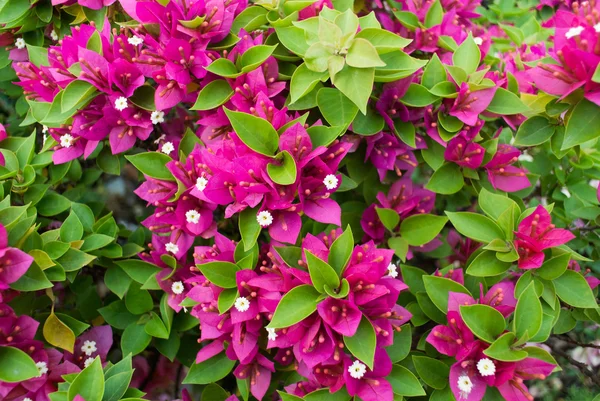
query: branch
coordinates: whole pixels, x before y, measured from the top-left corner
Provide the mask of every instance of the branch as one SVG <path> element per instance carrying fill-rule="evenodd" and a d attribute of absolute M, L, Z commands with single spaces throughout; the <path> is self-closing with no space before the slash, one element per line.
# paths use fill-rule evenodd
<path fill-rule="evenodd" d="M 600 376 L 595 373 L 595 372 L 591 370 L 589 366 L 583 363 L 579 362 L 575 360 L 569 355 L 564 351 L 553 348 L 552 352 L 564 358 L 572 365 L 576 367 L 585 375 L 590 378 L 595 385 L 600 387 Z"/>
<path fill-rule="evenodd" d="M 574 340 L 569 337 L 565 335 L 556 335 L 552 336 L 559 340 L 574 345 L 586 348 L 589 348 L 600 349 L 600 345 L 593 344 L 589 343 L 585 343 Z"/>

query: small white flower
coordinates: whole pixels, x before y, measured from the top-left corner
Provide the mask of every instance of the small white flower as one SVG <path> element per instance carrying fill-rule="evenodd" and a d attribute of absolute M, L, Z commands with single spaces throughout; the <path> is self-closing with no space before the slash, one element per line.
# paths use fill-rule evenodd
<path fill-rule="evenodd" d="M 390 263 L 387 268 L 388 272 L 388 276 L 395 278 L 398 276 L 397 267 L 395 264 L 391 263 Z"/>
<path fill-rule="evenodd" d="M 156 110 L 151 113 L 151 120 L 154 125 L 161 123 L 165 122 L 164 117 L 165 113 L 162 111 Z"/>
<path fill-rule="evenodd" d="M 455 268 L 459 268 L 461 265 L 460 261 L 459 260 L 455 260 L 453 263 L 453 267 Z"/>
<path fill-rule="evenodd" d="M 202 177 L 198 177 L 196 181 L 196 188 L 200 191 L 202 192 L 206 188 L 208 181 L 206 178 Z"/>
<path fill-rule="evenodd" d="M 600 33 L 600 22 L 596 24 L 593 27 L 596 33 Z"/>
<path fill-rule="evenodd" d="M 91 356 L 93 353 L 97 351 L 96 342 L 94 341 L 85 340 L 83 345 L 81 347 L 81 351 L 87 355 L 87 356 Z"/>
<path fill-rule="evenodd" d="M 128 43 L 134 46 L 137 46 L 143 43 L 144 42 L 143 38 L 137 36 L 133 36 L 128 38 Z"/>
<path fill-rule="evenodd" d="M 597 189 L 600 185 L 600 180 L 592 179 L 594 180 L 590 180 L 589 183 L 590 186 Z"/>
<path fill-rule="evenodd" d="M 49 129 L 46 125 L 42 125 L 42 133 L 45 134 L 47 133 Z"/>
<path fill-rule="evenodd" d="M 27 398 L 25 398 L 21 401 L 32 401 L 31 398 L 26 397 Z"/>
<path fill-rule="evenodd" d="M 48 136 L 49 135 L 45 134 L 43 136 L 43 146 L 44 146 L 48 138 Z"/>
<path fill-rule="evenodd" d="M 487 358 L 483 358 L 479 360 L 477 364 L 477 368 L 481 376 L 492 376 L 496 373 L 496 368 L 494 363 L 491 359 Z"/>
<path fill-rule="evenodd" d="M 338 178 L 334 175 L 333 174 L 329 174 L 324 178 L 323 182 L 325 186 L 328 190 L 332 190 L 336 188 L 337 188 L 339 182 Z"/>
<path fill-rule="evenodd" d="M 60 38 L 59 37 L 55 30 L 51 31 L 50 36 L 52 40 L 56 41 Z"/>
<path fill-rule="evenodd" d="M 71 147 L 73 143 L 74 137 L 68 134 L 67 134 L 60 136 L 60 145 L 65 148 L 69 148 Z"/>
<path fill-rule="evenodd" d="M 174 294 L 178 295 L 182 294 L 184 290 L 184 286 L 182 282 L 181 281 L 177 281 L 172 284 L 171 289 Z"/>
<path fill-rule="evenodd" d="M 269 211 L 263 211 L 257 214 L 257 220 L 260 226 L 264 228 L 265 227 L 267 227 L 271 225 L 273 221 L 273 217 Z"/>
<path fill-rule="evenodd" d="M 348 368 L 348 371 L 353 379 L 361 379 L 364 375 L 366 372 L 366 365 L 357 360 L 355 360 L 352 365 Z"/>
<path fill-rule="evenodd" d="M 122 111 L 128 107 L 128 105 L 127 98 L 126 98 L 122 96 L 118 98 L 115 101 L 114 105 L 117 110 Z"/>
<path fill-rule="evenodd" d="M 86 368 L 88 367 L 94 362 L 95 358 L 91 357 L 87 358 L 84 362 L 84 367 Z"/>
<path fill-rule="evenodd" d="M 250 306 L 250 303 L 247 298 L 243 297 L 238 297 L 235 302 L 234 306 L 238 312 L 244 312 L 248 310 Z"/>
<path fill-rule="evenodd" d="M 187 211 L 186 214 L 185 213 L 187 223 L 194 224 L 198 224 L 199 221 L 201 217 L 201 214 L 195 210 L 192 209 L 192 210 Z"/>
<path fill-rule="evenodd" d="M 266 328 L 266 330 L 268 334 L 268 340 L 271 341 L 275 341 L 278 336 L 274 328 Z"/>
<path fill-rule="evenodd" d="M 166 138 L 166 136 L 167 135 L 163 134 L 161 135 L 152 143 L 157 144 L 158 144 Z"/>
<path fill-rule="evenodd" d="M 473 388 L 473 384 L 468 376 L 464 375 L 458 378 L 458 387 L 461 392 L 462 393 L 466 394 L 470 394 Z"/>
<path fill-rule="evenodd" d="M 583 32 L 585 28 L 583 26 L 579 26 L 577 27 L 573 27 L 568 30 L 565 35 L 566 38 L 569 39 L 579 35 Z"/>
<path fill-rule="evenodd" d="M 42 361 L 41 362 L 37 362 L 36 365 L 37 368 L 39 373 L 38 377 L 40 377 L 48 372 L 48 370 L 47 363 Z"/>
<path fill-rule="evenodd" d="M 177 254 L 179 251 L 179 247 L 175 244 L 171 242 L 170 242 L 165 245 L 165 247 L 166 251 L 171 253 L 173 254 Z"/>
<path fill-rule="evenodd" d="M 161 150 L 161 152 L 167 155 L 168 155 L 175 150 L 174 146 L 172 142 L 166 142 L 162 145 Z"/>
<path fill-rule="evenodd" d="M 533 162 L 533 157 L 527 153 L 523 152 L 518 158 L 519 161 L 524 162 Z"/>
<path fill-rule="evenodd" d="M 24 49 L 26 47 L 26 43 L 23 38 L 17 38 L 15 42 L 15 46 L 19 49 Z"/>
<path fill-rule="evenodd" d="M 568 198 L 572 197 L 571 196 L 571 194 L 569 190 L 565 187 L 563 187 L 560 192 Z"/>
<path fill-rule="evenodd" d="M 474 37 L 474 39 L 473 39 L 476 45 L 481 46 L 483 42 L 483 39 L 480 37 Z"/>

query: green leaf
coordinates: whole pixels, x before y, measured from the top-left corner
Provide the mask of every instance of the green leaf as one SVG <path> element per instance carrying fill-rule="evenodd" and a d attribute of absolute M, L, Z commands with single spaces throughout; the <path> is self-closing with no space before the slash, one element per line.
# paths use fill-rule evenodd
<path fill-rule="evenodd" d="M 512 349 L 511 347 L 515 342 L 516 337 L 514 333 L 508 332 L 501 336 L 488 347 L 484 352 L 484 354 L 496 360 L 507 362 L 516 362 L 525 359 L 528 355 L 526 351 Z"/>
<path fill-rule="evenodd" d="M 345 345 L 352 355 L 365 364 L 372 370 L 373 369 L 374 357 L 376 345 L 376 335 L 373 326 L 367 318 L 363 316 L 356 332 L 353 336 L 343 336 L 344 342 Z"/>
<path fill-rule="evenodd" d="M 277 150 L 279 141 L 279 137 L 276 131 L 268 121 L 250 114 L 232 111 L 224 107 L 225 112 L 231 123 L 234 130 L 242 142 L 254 151 L 267 156 L 271 156 L 275 154 Z"/>
<path fill-rule="evenodd" d="M 438 97 L 430 93 L 426 87 L 419 84 L 413 83 L 409 87 L 405 94 L 400 100 L 400 101 L 408 106 L 415 107 L 424 107 L 430 105 L 439 99 Z"/>
<path fill-rule="evenodd" d="M 183 384 L 210 384 L 219 381 L 228 375 L 231 371 L 236 362 L 227 358 L 226 353 L 222 352 L 217 355 L 209 359 L 198 364 L 193 364 L 183 382 Z"/>
<path fill-rule="evenodd" d="M 574 108 L 569 117 L 567 123 L 561 150 L 565 150 L 596 138 L 600 137 L 600 108 L 595 104 L 583 98 Z"/>
<path fill-rule="evenodd" d="M 435 276 L 424 276 L 422 277 L 425 289 L 431 300 L 442 312 L 446 313 L 448 308 L 448 298 L 449 292 L 456 292 L 471 295 L 469 291 L 465 287 L 458 283 L 447 278 Z M 402 270 L 404 273 L 404 265 Z"/>
<path fill-rule="evenodd" d="M 325 292 L 323 286 L 327 285 L 331 289 L 337 289 L 341 283 L 337 273 L 330 265 L 313 254 L 309 251 L 305 249 L 305 254 L 312 283 L 315 289 L 321 293 Z"/>
<path fill-rule="evenodd" d="M 570 261 L 571 255 L 567 253 L 556 256 L 550 259 L 545 260 L 541 267 L 535 270 L 535 274 L 547 280 L 553 280 L 561 276 L 566 270 Z"/>
<path fill-rule="evenodd" d="M 297 175 L 297 168 L 295 160 L 288 151 L 282 151 L 275 157 L 276 161 L 267 165 L 267 172 L 272 181 L 281 185 L 291 185 L 296 181 Z"/>
<path fill-rule="evenodd" d="M 468 212 L 446 212 L 446 213 L 456 230 L 461 234 L 467 237 L 483 243 L 488 243 L 498 238 L 504 239 L 505 235 L 501 228 L 492 220 L 488 217 L 479 214 Z"/>
<path fill-rule="evenodd" d="M 266 61 L 273 52 L 277 46 L 260 45 L 256 45 L 251 47 L 243 53 L 240 61 L 241 65 L 241 72 L 246 73 L 251 71 L 257 68 Z"/>
<path fill-rule="evenodd" d="M 506 323 L 502 314 L 495 309 L 487 305 L 481 304 L 477 304 L 473 305 L 460 305 L 460 314 L 468 328 L 479 338 L 489 343 L 493 343 L 500 334 L 502 334 L 506 327 Z"/>
<path fill-rule="evenodd" d="M 160 271 L 160 268 L 153 264 L 140 260 L 130 259 L 116 262 L 117 265 L 122 268 L 125 273 L 138 283 L 143 284 L 153 275 Z"/>
<path fill-rule="evenodd" d="M 463 176 L 458 165 L 454 163 L 446 163 L 436 170 L 426 185 L 426 188 L 437 193 L 447 195 L 453 194 L 461 190 L 464 185 L 464 181 Z"/>
<path fill-rule="evenodd" d="M 520 340 L 524 338 L 532 338 L 537 334 L 541 327 L 542 323 L 542 318 L 543 312 L 541 303 L 535 289 L 535 283 L 531 282 L 527 287 L 520 295 L 518 299 L 515 311 L 514 322 L 515 333 L 516 337 Z"/>
<path fill-rule="evenodd" d="M 328 258 L 328 263 L 340 278 L 351 257 L 354 246 L 354 239 L 350 225 L 348 225 L 346 229 L 333 243 L 330 247 L 330 250 Z"/>
<path fill-rule="evenodd" d="M 323 72 L 317 72 L 310 70 L 304 63 L 297 67 L 292 76 L 290 84 L 290 104 L 292 104 L 313 90 L 316 86 L 327 74 Z"/>
<path fill-rule="evenodd" d="M 164 323 L 160 318 L 155 312 L 151 312 L 151 318 L 146 324 L 144 329 L 146 333 L 154 337 L 164 339 L 168 339 L 170 334 Z"/>
<path fill-rule="evenodd" d="M 234 305 L 235 301 L 239 296 L 239 292 L 238 292 L 237 288 L 228 288 L 230 289 L 225 289 L 219 294 L 218 299 L 218 309 L 220 314 L 224 314 L 226 312 Z"/>
<path fill-rule="evenodd" d="M 393 231 L 400 221 L 400 217 L 398 213 L 393 209 L 375 207 L 376 211 L 379 218 L 383 224 L 388 230 Z"/>
<path fill-rule="evenodd" d="M 525 39 L 525 38 L 524 34 L 522 30 L 516 27 L 508 25 L 500 24 L 499 24 L 502 29 L 515 44 L 519 47 L 520 47 Z"/>
<path fill-rule="evenodd" d="M 463 42 L 454 52 L 453 57 L 452 55 L 453 66 L 461 68 L 469 75 L 475 72 L 479 65 L 481 57 L 481 53 L 478 45 L 475 43 L 471 34 Z"/>
<path fill-rule="evenodd" d="M 479 206 L 488 216 L 497 221 L 501 215 L 508 209 L 512 207 L 516 207 L 519 211 L 517 203 L 505 195 L 495 194 L 489 191 L 484 188 L 482 188 L 479 194 L 478 200 Z"/>
<path fill-rule="evenodd" d="M 596 300 L 587 282 L 582 275 L 572 270 L 566 270 L 562 275 L 553 281 L 556 289 L 557 296 L 564 302 L 569 305 L 579 308 L 596 308 L 597 304 Z"/>
<path fill-rule="evenodd" d="M 344 95 L 354 103 L 363 114 L 367 114 L 367 104 L 372 91 L 374 78 L 374 68 L 357 68 L 347 65 L 335 76 L 334 84 Z"/>
<path fill-rule="evenodd" d="M 133 370 L 132 369 L 119 373 L 117 373 L 110 377 L 106 379 L 105 386 L 105 390 L 102 401 L 116 401 L 120 400 L 127 390 L 133 375 Z"/>
<path fill-rule="evenodd" d="M 45 274 L 35 262 L 31 264 L 25 275 L 21 276 L 18 280 L 10 285 L 11 288 L 19 291 L 28 292 L 36 291 L 52 287 L 53 285 L 48 279 Z"/>
<path fill-rule="evenodd" d="M 96 91 L 96 87 L 86 81 L 74 80 L 65 88 L 61 101 L 61 111 L 64 113 L 75 108 L 78 108 L 90 100 Z"/>
<path fill-rule="evenodd" d="M 30 44 L 26 44 L 27 49 L 29 57 L 29 61 L 38 67 L 43 66 L 49 66 L 48 55 L 48 48 L 29 45 Z"/>
<path fill-rule="evenodd" d="M 443 389 L 448 385 L 449 373 L 449 366 L 442 362 L 442 361 L 424 356 L 413 355 L 412 360 L 419 377 L 429 386 L 436 389 Z"/>
<path fill-rule="evenodd" d="M 212 262 L 196 265 L 197 267 L 210 282 L 222 288 L 237 288 L 236 279 L 236 273 L 240 270 L 238 266 L 232 263 L 223 261 L 219 261 L 215 262 Z"/>
<path fill-rule="evenodd" d="M 392 371 L 386 379 L 389 381 L 393 389 L 394 394 L 407 397 L 412 397 L 425 396 L 426 394 L 419 381 L 415 375 L 409 370 L 403 366 L 399 365 L 393 365 Z"/>
<path fill-rule="evenodd" d="M 53 310 L 46 320 L 43 327 L 43 334 L 44 338 L 49 344 L 67 351 L 73 354 L 75 339 L 75 335 L 72 330 L 55 315 Z"/>
<path fill-rule="evenodd" d="M 121 348 L 124 355 L 132 354 L 134 356 L 145 350 L 151 342 L 152 338 L 145 330 L 145 325 L 140 325 L 135 322 L 128 325 L 125 329 L 121 338 Z"/>
<path fill-rule="evenodd" d="M 440 25 L 442 22 L 444 11 L 441 4 L 439 0 L 436 0 L 430 7 L 426 14 L 424 23 L 426 28 L 430 28 L 437 25 Z"/>
<path fill-rule="evenodd" d="M 490 112 L 502 115 L 511 115 L 523 113 L 530 111 L 529 107 L 525 105 L 517 95 L 503 88 L 497 88 L 494 96 L 491 102 L 488 106 L 486 110 Z"/>
<path fill-rule="evenodd" d="M 514 145 L 517 146 L 534 146 L 542 144 L 551 138 L 557 128 L 550 123 L 547 119 L 541 116 L 533 116 L 520 125 L 515 138 Z"/>
<path fill-rule="evenodd" d="M 355 38 L 365 39 L 373 45 L 379 54 L 383 54 L 395 51 L 401 48 L 405 48 L 412 41 L 386 30 L 377 28 L 365 28 L 356 34 Z"/>
<path fill-rule="evenodd" d="M 381 60 L 375 47 L 366 39 L 357 38 L 353 40 L 346 57 L 346 62 L 349 66 L 359 68 L 365 68 L 385 66 L 386 64 Z"/>
<path fill-rule="evenodd" d="M 209 110 L 214 109 L 228 101 L 233 96 L 234 92 L 228 82 L 224 80 L 215 80 L 206 85 L 199 93 L 196 102 L 191 108 L 191 110 Z"/>
<path fill-rule="evenodd" d="M 132 282 L 125 296 L 125 303 L 127 308 L 131 313 L 136 315 L 140 315 L 149 311 L 153 309 L 154 304 L 152 298 L 150 294 L 147 290 L 141 289 L 141 284 L 134 282 Z"/>
<path fill-rule="evenodd" d="M 412 332 L 410 324 L 406 324 L 400 327 L 400 331 L 394 330 L 394 337 L 392 345 L 386 348 L 386 352 L 387 352 L 392 362 L 396 363 L 403 360 L 410 352 L 412 344 Z"/>
<path fill-rule="evenodd" d="M 71 202 L 65 197 L 54 192 L 48 191 L 42 198 L 37 205 L 37 210 L 40 215 L 49 217 L 54 216 L 66 210 L 71 206 Z"/>
<path fill-rule="evenodd" d="M 294 288 L 284 295 L 278 304 L 275 312 L 271 321 L 267 327 L 276 329 L 289 327 L 311 315 L 316 310 L 317 304 L 317 300 L 321 294 L 312 286 L 308 285 L 301 285 Z"/>
<path fill-rule="evenodd" d="M 504 273 L 511 267 L 511 263 L 498 260 L 495 252 L 486 249 L 474 258 L 469 265 L 466 272 L 471 275 L 477 277 L 488 277 L 497 276 Z"/>
<path fill-rule="evenodd" d="M 68 242 L 77 241 L 81 239 L 83 235 L 83 226 L 80 221 L 77 215 L 72 211 L 67 218 L 63 223 L 60 228 L 60 237 L 63 242 Z"/>
<path fill-rule="evenodd" d="M 230 59 L 224 58 L 218 58 L 205 68 L 206 70 L 216 75 L 228 78 L 235 78 L 243 74 L 238 70 L 234 63 L 229 60 Z"/>
<path fill-rule="evenodd" d="M 125 156 L 125 158 L 133 164 L 143 174 L 153 178 L 169 181 L 175 181 L 175 178 L 165 165 L 172 160 L 170 157 L 165 154 L 158 152 L 144 152 L 134 155 Z"/>
<path fill-rule="evenodd" d="M 348 126 L 354 119 L 358 111 L 358 109 L 350 99 L 337 89 L 333 88 L 321 88 L 317 94 L 317 104 L 322 115 L 331 126 Z"/>
<path fill-rule="evenodd" d="M 244 251 L 246 252 L 253 248 L 261 231 L 261 227 L 257 220 L 257 208 L 249 209 L 251 208 L 247 208 L 241 212 L 239 217 L 238 226 L 244 246 Z"/>
<path fill-rule="evenodd" d="M 409 217 L 403 220 L 400 226 L 400 233 L 410 246 L 420 246 L 428 243 L 434 239 L 441 231 L 449 219 L 443 216 L 437 216 L 429 214 L 417 214 Z"/>
<path fill-rule="evenodd" d="M 0 364 L 0 380 L 9 383 L 16 383 L 25 381 L 39 376 L 39 372 L 35 363 L 29 355 L 19 349 L 8 346 L 0 346 L 0 360 L 3 360 Z"/>
<path fill-rule="evenodd" d="M 394 250 L 395 255 L 397 256 L 404 262 L 406 261 L 406 257 L 408 253 L 409 245 L 405 239 L 401 237 L 393 237 L 388 240 L 388 245 L 390 249 Z"/>
<path fill-rule="evenodd" d="M 93 256 L 86 253 L 73 248 L 70 248 L 64 255 L 60 257 L 57 261 L 64 268 L 66 272 L 76 271 L 90 264 L 94 260 L 96 259 L 96 256 Z"/>
<path fill-rule="evenodd" d="M 71 384 L 68 390 L 68 401 L 72 401 L 78 395 L 87 401 L 101 401 L 105 390 L 104 374 L 102 368 L 102 364 L 100 357 L 96 357 L 90 365 L 78 374 Z"/>
<path fill-rule="evenodd" d="M 446 71 L 438 55 L 434 53 L 432 57 L 425 68 L 422 78 L 421 84 L 428 89 L 432 88 L 438 84 L 446 81 L 447 75 Z M 440 2 L 435 2 L 438 4 Z"/>

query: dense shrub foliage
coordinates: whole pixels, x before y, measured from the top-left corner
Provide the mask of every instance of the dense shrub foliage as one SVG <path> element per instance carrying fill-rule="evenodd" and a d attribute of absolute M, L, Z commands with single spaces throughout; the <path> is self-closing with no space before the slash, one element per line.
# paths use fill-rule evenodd
<path fill-rule="evenodd" d="M 0 401 L 228 400 L 397 401 L 405 399 L 443 401 L 531 401 L 538 398 L 590 401 L 600 392 L 600 309 L 598 305 L 600 222 L 600 6 L 595 1 L 515 0 L 400 0 L 0 0 L 0 344 Z"/>

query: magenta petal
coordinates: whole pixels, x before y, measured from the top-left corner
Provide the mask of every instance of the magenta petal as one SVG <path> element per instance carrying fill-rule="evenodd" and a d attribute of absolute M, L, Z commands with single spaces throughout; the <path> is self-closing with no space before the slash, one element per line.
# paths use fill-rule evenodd
<path fill-rule="evenodd" d="M 196 363 L 200 363 L 211 358 L 216 355 L 220 354 L 224 350 L 223 345 L 223 340 L 215 340 L 198 351 L 196 358 Z"/>
<path fill-rule="evenodd" d="M 331 297 L 320 303 L 317 307 L 318 312 L 324 322 L 328 324 L 335 331 L 345 336 L 354 336 L 362 318 L 362 314 L 358 308 L 353 304 L 350 301 L 332 298 Z"/>
<path fill-rule="evenodd" d="M 450 386 L 456 400 L 467 401 L 479 401 L 484 397 L 487 387 L 485 383 L 481 380 L 477 374 L 469 375 L 465 369 L 461 367 L 461 363 L 457 362 L 451 366 L 450 370 L 449 381 Z M 461 376 L 468 376 L 473 386 L 471 392 L 467 394 L 461 391 L 458 386 L 458 381 Z"/>
<path fill-rule="evenodd" d="M 379 378 L 377 381 L 377 385 L 373 382 L 362 381 L 357 393 L 356 394 L 364 401 L 376 401 L 393 400 L 394 398 L 393 390 L 389 382 L 386 380 Z"/>
<path fill-rule="evenodd" d="M 300 216 L 295 212 L 278 212 L 274 214 L 274 221 L 269 227 L 269 233 L 272 238 L 273 239 L 280 242 L 293 244 L 296 242 L 302 226 Z"/>
<path fill-rule="evenodd" d="M 304 213 L 309 217 L 322 223 L 327 223 L 341 226 L 341 208 L 336 202 L 328 198 L 324 198 L 326 199 L 310 200 L 304 203 Z"/>
<path fill-rule="evenodd" d="M 9 248 L 5 250 L 4 255 L 0 259 L 0 265 L 4 266 L 0 274 L 0 283 L 10 284 L 15 282 L 25 274 L 30 266 L 34 259 L 33 257 L 16 248 Z"/>

